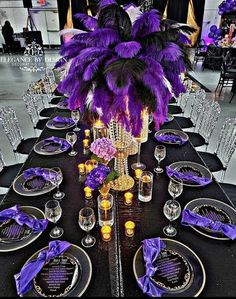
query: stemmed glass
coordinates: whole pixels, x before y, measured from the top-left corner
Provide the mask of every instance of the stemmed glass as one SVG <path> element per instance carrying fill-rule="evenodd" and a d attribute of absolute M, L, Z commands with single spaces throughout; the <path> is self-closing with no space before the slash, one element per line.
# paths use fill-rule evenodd
<path fill-rule="evenodd" d="M 80 119 L 80 111 L 78 110 L 73 110 L 71 113 L 71 117 L 75 123 L 76 125 L 74 129 L 72 130 L 75 132 L 77 132 L 81 130 L 78 126 L 78 123 Z"/>
<path fill-rule="evenodd" d="M 149 114 L 148 123 L 149 126 L 153 121 L 153 117 L 152 114 Z M 151 133 L 153 131 L 149 129 L 148 132 L 149 133 Z"/>
<path fill-rule="evenodd" d="M 168 186 L 168 191 L 170 195 L 171 195 L 174 200 L 179 196 L 182 194 L 183 190 L 183 184 L 182 180 L 176 181 L 175 181 L 172 179 L 171 179 Z"/>
<path fill-rule="evenodd" d="M 58 238 L 62 236 L 64 232 L 64 230 L 56 225 L 57 221 L 61 218 L 62 213 L 62 209 L 60 205 L 59 201 L 55 200 L 49 200 L 45 205 L 45 217 L 51 222 L 55 224 L 55 227 L 51 230 L 49 235 L 50 235 L 51 238 Z"/>
<path fill-rule="evenodd" d="M 162 145 L 157 145 L 155 148 L 154 155 L 157 161 L 158 161 L 158 165 L 155 169 L 154 167 L 154 172 L 158 173 L 162 173 L 163 171 L 164 170 L 160 167 L 160 163 L 166 156 L 166 147 Z"/>
<path fill-rule="evenodd" d="M 84 207 L 86 208 L 82 208 L 79 212 L 79 218 L 78 222 L 81 229 L 85 231 L 86 231 L 87 235 L 83 238 L 82 237 L 81 243 L 86 249 L 95 245 L 96 241 L 95 237 L 91 236 L 89 233 L 91 229 L 95 226 L 96 220 L 95 215 L 93 209 L 89 207 Z"/>
<path fill-rule="evenodd" d="M 74 149 L 74 144 L 75 144 L 77 140 L 77 136 L 76 133 L 72 132 L 68 132 L 66 135 L 66 139 L 67 141 L 71 146 L 71 152 L 67 155 L 72 156 L 76 156 L 77 154 L 77 153 Z"/>
<path fill-rule="evenodd" d="M 165 216 L 169 221 L 169 225 L 168 225 L 163 228 L 163 232 L 166 236 L 170 237 L 174 237 L 177 233 L 177 232 L 176 228 L 172 226 L 171 222 L 179 218 L 181 214 L 181 207 L 178 201 L 171 199 L 166 202 L 163 208 L 163 211 Z"/>
<path fill-rule="evenodd" d="M 52 184 L 57 187 L 57 191 L 53 196 L 54 199 L 58 199 L 59 200 L 65 197 L 65 193 L 60 191 L 59 187 L 63 180 L 63 175 L 61 169 L 58 167 L 54 167 L 50 169 L 49 174 L 49 179 Z"/>

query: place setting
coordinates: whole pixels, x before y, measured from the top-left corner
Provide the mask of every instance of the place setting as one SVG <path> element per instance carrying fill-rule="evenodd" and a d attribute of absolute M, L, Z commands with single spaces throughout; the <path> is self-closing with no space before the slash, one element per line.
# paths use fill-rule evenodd
<path fill-rule="evenodd" d="M 46 127 L 53 130 L 66 130 L 71 128 L 75 126 L 75 123 L 72 118 L 56 116 L 57 117 L 55 117 L 51 119 L 46 123 Z"/>
<path fill-rule="evenodd" d="M 56 107 L 59 109 L 66 110 L 70 109 L 68 107 L 68 98 L 67 97 L 63 97 L 58 103 Z"/>
<path fill-rule="evenodd" d="M 188 142 L 189 138 L 187 134 L 184 132 L 179 130 L 171 129 L 165 129 L 157 131 L 154 136 L 155 138 L 158 142 L 170 145 L 177 145 L 181 146 Z"/>
<path fill-rule="evenodd" d="M 66 152 L 70 148 L 70 144 L 68 143 L 66 139 L 61 138 L 53 136 L 52 137 L 45 139 L 35 144 L 34 149 L 34 151 L 38 154 L 48 156 L 60 154 Z"/>
<path fill-rule="evenodd" d="M 0 211 L 0 252 L 8 252 L 17 250 L 26 246 L 30 244 L 36 240 L 42 233 L 47 227 L 48 223 L 44 213 L 39 209 L 35 207 L 31 206 L 20 206 L 18 203 L 17 205 L 4 209 Z"/>

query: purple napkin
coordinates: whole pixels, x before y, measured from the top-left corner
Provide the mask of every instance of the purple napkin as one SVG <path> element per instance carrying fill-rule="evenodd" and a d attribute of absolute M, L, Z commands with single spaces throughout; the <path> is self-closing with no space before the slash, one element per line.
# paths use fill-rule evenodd
<path fill-rule="evenodd" d="M 144 294 L 146 294 L 151 297 L 161 297 L 164 292 L 165 292 L 162 288 L 157 286 L 152 280 L 151 278 L 156 272 L 158 270 L 156 265 L 156 261 L 158 256 L 162 249 L 166 247 L 165 243 L 159 238 L 155 238 L 151 239 L 147 239 L 143 241 L 142 242 L 143 256 L 145 264 L 146 272 L 146 274 L 142 277 L 138 279 L 138 283 Z"/>
<path fill-rule="evenodd" d="M 205 227 L 210 229 L 216 232 L 221 232 L 226 236 L 232 240 L 236 239 L 236 226 L 231 224 L 225 224 L 219 221 L 214 221 L 206 217 L 204 217 L 193 212 L 185 208 L 182 212 L 182 217 L 181 224 L 187 226 L 195 225 L 201 227 Z"/>
<path fill-rule="evenodd" d="M 48 249 L 43 250 L 41 251 L 36 259 L 31 261 L 24 266 L 19 273 L 15 274 L 14 276 L 16 284 L 17 292 L 18 295 L 21 296 L 30 291 L 33 287 L 33 280 L 36 276 L 41 270 L 45 264 L 55 257 L 60 255 L 68 249 L 71 245 L 69 242 L 63 241 L 50 241 L 49 244 Z"/>
<path fill-rule="evenodd" d="M 49 173 L 49 169 L 39 168 L 41 167 L 37 167 L 35 168 L 30 168 L 24 171 L 23 175 L 25 179 L 25 180 L 29 179 L 33 177 L 41 177 L 46 181 L 50 181 L 50 177 L 51 173 Z M 56 176 L 56 173 L 55 174 Z"/>
<path fill-rule="evenodd" d="M 43 141 L 44 143 L 44 145 L 48 145 L 53 142 L 59 144 L 62 151 L 67 150 L 71 147 L 70 146 L 69 143 L 65 140 L 57 137 L 51 136 L 53 137 L 48 138 Z"/>
<path fill-rule="evenodd" d="M 212 180 L 208 178 L 201 177 L 195 176 L 197 175 L 187 174 L 183 173 L 179 171 L 173 169 L 169 166 L 167 166 L 166 169 L 167 174 L 169 177 L 173 177 L 177 179 L 182 179 L 180 180 L 196 183 L 202 186 L 208 185 L 208 184 L 212 182 Z"/>
<path fill-rule="evenodd" d="M 74 121 L 70 118 L 63 117 L 57 116 L 52 119 L 53 121 L 53 122 L 63 125 L 70 125 L 74 124 Z"/>
<path fill-rule="evenodd" d="M 159 142 L 168 142 L 175 143 L 181 145 L 185 144 L 187 141 L 188 140 L 184 139 L 180 136 L 172 134 L 162 134 L 164 135 L 155 136 L 156 140 Z"/>
<path fill-rule="evenodd" d="M 48 224 L 48 220 L 46 219 L 35 219 L 31 217 L 27 214 L 21 211 L 21 209 L 19 205 L 16 205 L 12 207 L 4 210 L 0 212 L 0 222 L 4 222 L 10 219 L 14 219 L 20 226 L 26 225 L 33 230 L 33 233 L 38 233 L 46 229 L 46 228 Z"/>

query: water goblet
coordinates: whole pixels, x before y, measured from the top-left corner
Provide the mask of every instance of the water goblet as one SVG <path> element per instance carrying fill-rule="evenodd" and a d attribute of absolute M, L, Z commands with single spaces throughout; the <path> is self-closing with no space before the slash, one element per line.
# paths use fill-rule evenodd
<path fill-rule="evenodd" d="M 95 237 L 91 236 L 89 233 L 91 229 L 95 226 L 96 220 L 95 215 L 93 209 L 89 207 L 84 207 L 86 208 L 82 208 L 79 212 L 79 217 L 78 221 L 79 225 L 82 230 L 86 231 L 87 235 L 83 238 L 82 237 L 81 243 L 85 248 L 89 248 L 95 245 L 96 241 Z"/>
<path fill-rule="evenodd" d="M 81 130 L 78 126 L 78 123 L 80 119 L 80 111 L 78 110 L 73 110 L 71 113 L 71 117 L 75 123 L 76 125 L 74 129 L 72 130 L 75 132 L 77 132 Z"/>
<path fill-rule="evenodd" d="M 158 161 L 158 165 L 155 169 L 154 167 L 154 172 L 158 173 L 162 173 L 164 170 L 160 167 L 160 163 L 166 156 L 166 147 L 162 145 L 157 145 L 155 148 L 154 155 L 157 161 Z"/>
<path fill-rule="evenodd" d="M 169 225 L 168 225 L 163 228 L 163 232 L 166 236 L 170 237 L 174 237 L 177 233 L 177 231 L 175 227 L 171 224 L 171 222 L 179 218 L 181 214 L 181 207 L 178 201 L 171 199 L 166 202 L 163 208 L 163 211 L 165 216 L 169 221 Z"/>
<path fill-rule="evenodd" d="M 55 200 L 49 200 L 45 205 L 45 217 L 51 222 L 55 224 L 55 227 L 51 230 L 49 235 L 50 235 L 51 238 L 58 238 L 62 236 L 64 232 L 64 230 L 56 225 L 57 221 L 61 218 L 62 214 L 62 209 L 60 205 L 59 201 Z"/>
<path fill-rule="evenodd" d="M 59 200 L 65 197 L 65 193 L 60 191 L 59 187 L 63 180 L 63 175 L 61 169 L 58 167 L 54 167 L 50 169 L 49 174 L 49 179 L 52 184 L 57 187 L 57 191 L 54 195 L 53 193 L 53 198 Z"/>
<path fill-rule="evenodd" d="M 76 133 L 72 132 L 68 132 L 66 135 L 66 139 L 67 141 L 71 146 L 71 152 L 67 155 L 72 156 L 76 156 L 77 154 L 77 153 L 74 149 L 74 144 L 75 144 L 77 140 L 77 136 Z"/>
<path fill-rule="evenodd" d="M 175 199 L 182 194 L 183 190 L 183 182 L 181 180 L 175 181 L 172 179 L 171 178 L 168 186 L 168 191 L 170 195 L 171 195 L 173 199 Z"/>

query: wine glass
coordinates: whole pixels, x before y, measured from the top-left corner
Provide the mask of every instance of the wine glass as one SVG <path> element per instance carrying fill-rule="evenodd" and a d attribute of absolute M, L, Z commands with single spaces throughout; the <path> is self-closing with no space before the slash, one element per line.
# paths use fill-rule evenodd
<path fill-rule="evenodd" d="M 84 207 L 86 208 L 82 208 L 79 212 L 79 218 L 78 222 L 81 229 L 85 231 L 86 231 L 87 235 L 81 240 L 81 244 L 85 247 L 87 248 L 91 247 L 95 245 L 96 241 L 95 237 L 91 236 L 89 233 L 91 229 L 95 226 L 96 220 L 95 215 L 93 209 L 89 207 Z"/>
<path fill-rule="evenodd" d="M 172 226 L 171 222 L 179 218 L 181 214 L 181 207 L 178 201 L 171 199 L 166 202 L 163 208 L 163 211 L 165 216 L 169 221 L 169 225 L 168 225 L 163 228 L 163 232 L 166 236 L 170 237 L 174 237 L 177 233 L 177 232 L 176 228 Z"/>
<path fill-rule="evenodd" d="M 73 110 L 71 113 L 71 117 L 75 123 L 76 125 L 74 129 L 72 130 L 75 132 L 77 132 L 81 130 L 78 126 L 78 123 L 80 119 L 80 111 L 78 110 Z"/>
<path fill-rule="evenodd" d="M 158 165 L 155 169 L 154 167 L 154 172 L 158 173 L 162 173 L 163 171 L 164 170 L 160 167 L 160 163 L 166 156 L 166 147 L 162 145 L 157 145 L 155 148 L 154 155 L 157 161 L 158 161 Z"/>
<path fill-rule="evenodd" d="M 77 136 L 76 133 L 72 132 L 69 132 L 66 134 L 66 138 L 67 142 L 71 145 L 71 151 L 68 155 L 72 156 L 76 156 L 77 154 L 77 153 L 74 149 L 74 144 L 75 144 L 77 140 Z"/>
<path fill-rule="evenodd" d="M 180 196 L 183 191 L 183 184 L 182 180 L 176 181 L 175 181 L 172 179 L 171 179 L 168 186 L 168 191 L 170 195 L 171 195 L 173 199 L 175 199 L 179 196 Z"/>
<path fill-rule="evenodd" d="M 149 126 L 153 121 L 153 117 L 152 114 L 149 114 L 148 123 Z M 148 132 L 149 133 L 151 133 L 153 131 L 149 129 Z"/>
<path fill-rule="evenodd" d="M 59 200 L 65 197 L 65 193 L 60 191 L 59 187 L 63 180 L 63 175 L 61 169 L 58 167 L 54 167 L 50 169 L 49 174 L 49 179 L 52 184 L 57 187 L 57 191 L 53 196 L 54 199 L 58 199 Z"/>
<path fill-rule="evenodd" d="M 56 225 L 57 221 L 61 218 L 62 212 L 62 210 L 60 204 L 58 200 L 49 200 L 45 205 L 45 217 L 51 222 L 55 224 L 55 227 L 51 230 L 49 235 L 50 235 L 51 238 L 58 238 L 62 236 L 64 232 L 64 230 Z"/>

